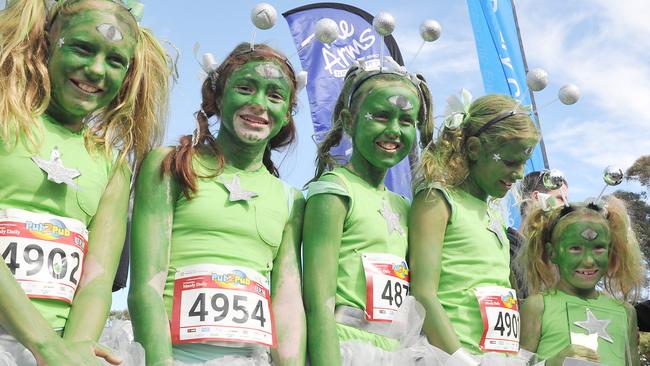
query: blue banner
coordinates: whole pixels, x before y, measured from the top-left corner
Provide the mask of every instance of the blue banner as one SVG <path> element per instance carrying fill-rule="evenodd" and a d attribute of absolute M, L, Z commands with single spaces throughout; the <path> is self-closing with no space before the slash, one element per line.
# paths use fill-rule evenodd
<path fill-rule="evenodd" d="M 524 54 L 520 39 L 516 16 L 511 0 L 467 0 L 468 8 L 474 34 L 484 87 L 486 93 L 499 93 L 509 95 L 516 99 L 520 100 L 522 104 L 529 106 L 535 102 L 526 85 L 526 76 L 527 68 Z M 543 141 L 534 150 L 530 160 L 526 163 L 526 172 L 542 170 L 548 167 Z M 512 206 L 514 200 L 509 196 L 511 217 L 511 225 L 518 225 L 519 217 L 517 210 Z M 539 123 L 536 112 L 533 118 L 539 130 Z"/>
<path fill-rule="evenodd" d="M 372 27 L 372 16 L 363 10 L 348 5 L 332 3 L 319 3 L 301 7 L 288 11 L 283 14 L 288 24 L 301 61 L 302 69 L 308 72 L 308 82 L 306 88 L 308 94 L 316 144 L 320 143 L 331 126 L 332 112 L 342 87 L 345 74 L 355 60 L 364 60 L 368 65 L 379 64 L 381 48 L 384 47 L 384 55 L 390 55 L 398 64 L 403 65 L 402 56 L 392 36 L 385 37 L 383 45 L 380 36 Z M 386 186 L 391 190 L 404 196 L 411 197 L 411 168 L 409 159 L 405 159 L 397 165 L 389 170 L 385 180 Z M 315 24 L 322 18 L 330 18 L 338 24 L 339 37 L 331 44 L 323 44 L 314 37 Z M 342 161 L 347 161 L 351 153 L 351 144 L 347 135 L 340 145 L 332 149 L 332 154 L 340 157 Z"/>

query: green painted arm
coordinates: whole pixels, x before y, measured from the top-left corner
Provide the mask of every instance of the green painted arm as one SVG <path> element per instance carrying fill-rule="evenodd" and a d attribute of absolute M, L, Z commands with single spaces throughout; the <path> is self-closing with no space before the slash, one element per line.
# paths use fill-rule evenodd
<path fill-rule="evenodd" d="M 112 298 L 112 284 L 117 270 L 126 232 L 126 227 L 130 190 L 129 190 L 131 174 L 127 164 L 123 163 L 116 167 L 99 203 L 98 209 L 89 227 L 88 251 L 84 260 L 84 267 L 80 282 L 73 301 L 64 332 L 63 338 L 72 342 L 89 341 L 97 341 L 104 327 L 110 310 Z"/>
<path fill-rule="evenodd" d="M 331 194 L 319 194 L 310 198 L 306 205 L 303 234 L 304 284 L 304 296 L 307 315 L 307 325 L 309 358 L 312 366 L 328 365 L 336 366 L 341 364 L 340 348 L 334 315 L 339 250 L 347 208 L 347 201 L 343 197 Z"/>
<path fill-rule="evenodd" d="M 162 295 L 170 261 L 171 234 L 175 200 L 179 193 L 178 186 L 170 176 L 161 174 L 161 163 L 171 148 L 160 148 L 151 152 L 143 162 L 136 181 L 134 208 L 132 218 L 131 257 L 131 274 L 128 301 L 130 314 L 134 329 L 135 339 L 145 348 L 147 365 L 172 365 L 171 337 L 168 318 L 164 305 Z"/>
<path fill-rule="evenodd" d="M 628 334 L 629 353 L 631 357 L 631 366 L 639 366 L 640 364 L 639 346 L 638 343 L 639 337 L 636 310 L 631 304 L 625 303 L 626 310 L 628 319 L 628 328 L 629 336 Z"/>
<path fill-rule="evenodd" d="M 447 223 L 450 216 L 450 208 L 439 190 L 423 190 L 416 195 L 409 214 L 409 260 L 411 280 L 411 294 L 425 307 L 426 315 L 423 327 L 428 340 L 433 345 L 451 354 L 457 351 L 461 346 L 453 327 L 437 297 L 437 291 L 440 278 L 442 250 Z"/>
<path fill-rule="evenodd" d="M 529 297 L 521 303 L 519 308 L 521 323 L 520 329 L 522 330 L 520 333 L 520 347 L 531 352 L 536 352 L 538 348 L 539 342 L 541 335 L 541 322 L 544 309 L 544 305 L 543 296 L 540 294 L 536 294 Z"/>
<path fill-rule="evenodd" d="M 305 366 L 305 353 L 307 332 L 306 327 L 305 313 L 302 300 L 300 252 L 305 199 L 299 191 L 293 191 L 294 199 L 291 217 L 285 227 L 282 242 L 275 260 L 272 275 L 272 298 L 273 310 L 278 342 L 277 348 L 272 349 L 274 364 L 281 366 L 288 365 Z"/>

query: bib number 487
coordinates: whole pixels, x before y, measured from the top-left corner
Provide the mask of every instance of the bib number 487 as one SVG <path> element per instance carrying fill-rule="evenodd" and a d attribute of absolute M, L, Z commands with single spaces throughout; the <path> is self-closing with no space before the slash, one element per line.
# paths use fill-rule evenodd
<path fill-rule="evenodd" d="M 410 287 L 406 284 L 400 281 L 395 281 L 387 280 L 381 295 L 381 298 L 388 301 L 392 307 L 393 301 L 397 307 L 401 307 L 404 297 L 408 296 L 409 294 Z"/>

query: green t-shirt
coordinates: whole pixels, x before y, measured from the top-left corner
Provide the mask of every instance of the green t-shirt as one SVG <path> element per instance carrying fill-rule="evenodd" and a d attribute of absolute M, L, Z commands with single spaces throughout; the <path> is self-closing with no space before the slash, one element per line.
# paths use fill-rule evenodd
<path fill-rule="evenodd" d="M 576 324 L 590 319 L 595 319 L 593 324 L 598 325 L 605 324 L 601 321 L 609 321 L 604 327 L 605 333 L 602 334 L 605 338 L 599 336 L 597 342 L 597 351 L 600 357 L 600 364 L 611 366 L 626 365 L 626 359 L 628 340 L 628 323 L 627 314 L 624 304 L 602 293 L 595 299 L 584 299 L 570 295 L 560 290 L 551 290 L 543 294 L 544 304 L 544 311 L 542 317 L 540 336 L 537 353 L 543 360 L 553 356 L 571 344 L 571 333 L 586 335 L 590 333 Z M 606 341 L 607 335 L 613 342 Z"/>
<path fill-rule="evenodd" d="M 474 354 L 482 353 L 479 344 L 483 331 L 483 322 L 474 289 L 484 286 L 500 286 L 509 288 L 510 262 L 509 246 L 506 236 L 506 229 L 499 215 L 483 201 L 460 189 L 446 189 L 434 184 L 431 188 L 440 190 L 452 211 L 446 228 L 442 253 L 440 279 L 438 289 L 438 297 L 450 320 L 463 347 Z"/>
<path fill-rule="evenodd" d="M 172 311 L 175 276 L 177 269 L 190 265 L 207 264 L 242 266 L 255 270 L 269 279 L 282 240 L 284 229 L 290 215 L 290 206 L 293 202 L 293 189 L 271 174 L 263 166 L 255 171 L 245 171 L 226 165 L 218 177 L 197 179 L 197 193 L 189 200 L 182 194 L 176 198 L 172 228 L 170 262 L 163 297 L 169 319 L 172 319 Z M 207 359 L 221 355 L 238 353 L 237 349 L 225 350 L 216 346 L 200 344 L 186 344 L 175 347 L 175 358 L 189 361 L 182 353 L 187 353 L 196 356 L 203 353 Z M 239 185 L 243 190 L 256 193 L 256 196 L 246 201 L 229 201 L 230 193 L 224 183 L 231 183 L 236 176 L 239 180 Z M 193 164 L 198 176 L 211 174 L 214 172 L 205 167 L 216 167 L 215 158 L 206 156 L 195 156 Z"/>
<path fill-rule="evenodd" d="M 314 195 L 323 193 L 334 194 L 346 197 L 348 201 L 348 211 L 345 218 L 338 259 L 336 305 L 344 305 L 366 310 L 366 283 L 362 257 L 363 253 L 377 253 L 390 254 L 406 259 L 408 244 L 408 226 L 407 221 L 410 204 L 405 198 L 386 189 L 376 189 L 355 174 L 344 167 L 337 167 L 323 176 L 334 175 L 342 182 L 343 186 L 327 181 L 320 180 L 311 184 L 309 188 L 308 199 Z M 399 226 L 402 230 L 389 230 L 389 224 L 381 212 L 384 208 L 386 202 L 393 212 L 399 215 Z M 340 336 L 345 332 L 338 331 Z"/>
<path fill-rule="evenodd" d="M 32 161 L 33 154 L 28 150 L 24 136 L 15 147 L 10 149 L 0 141 L 0 209 L 17 208 L 34 212 L 51 214 L 76 219 L 89 226 L 97 210 L 99 202 L 109 180 L 113 163 L 101 150 L 90 154 L 84 144 L 83 132 L 72 132 L 44 115 L 37 119 L 43 130 L 43 137 L 37 155 L 44 160 L 50 160 L 52 150 L 57 147 L 65 167 L 77 169 L 82 175 L 72 180 L 80 187 L 76 190 L 65 184 L 58 184 L 47 179 L 47 174 Z M 70 307 L 66 302 L 60 300 L 40 299 L 32 299 L 32 302 L 54 329 L 61 330 L 65 325 Z M 37 128 L 34 128 L 34 135 L 38 136 Z"/>

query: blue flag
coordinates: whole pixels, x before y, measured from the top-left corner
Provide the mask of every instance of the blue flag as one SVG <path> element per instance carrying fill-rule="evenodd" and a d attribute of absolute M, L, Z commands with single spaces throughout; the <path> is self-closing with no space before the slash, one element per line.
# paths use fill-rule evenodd
<path fill-rule="evenodd" d="M 311 115 L 314 128 L 316 142 L 320 143 L 331 126 L 332 112 L 341 89 L 346 72 L 355 60 L 363 60 L 370 65 L 380 63 L 381 46 L 385 55 L 390 55 L 398 64 L 403 65 L 402 57 L 393 36 L 386 36 L 382 45 L 381 37 L 372 27 L 373 16 L 358 8 L 342 4 L 330 3 L 319 3 L 301 7 L 282 13 L 288 24 L 301 61 L 302 69 L 308 72 L 308 82 L 306 88 L 309 98 Z M 397 165 L 389 170 L 385 180 L 386 186 L 391 190 L 404 196 L 411 197 L 411 168 L 409 159 L 405 159 Z M 338 24 L 338 38 L 331 44 L 324 44 L 316 39 L 314 33 L 316 23 L 323 18 L 330 18 Z M 347 161 L 351 153 L 351 143 L 346 136 L 339 146 L 332 148 L 332 155 L 340 157 L 342 161 Z"/>
<path fill-rule="evenodd" d="M 521 44 L 515 12 L 511 0 L 467 0 L 468 8 L 474 34 L 484 87 L 486 93 L 499 93 L 509 95 L 518 100 L 524 105 L 534 105 L 534 100 L 526 85 L 526 75 L 527 69 L 523 48 Z M 532 155 L 526 166 L 526 172 L 541 170 L 548 168 L 543 141 L 534 150 Z M 517 211 L 513 206 L 513 198 L 509 197 L 511 212 L 512 224 L 516 226 L 520 219 Z M 533 118 L 539 130 L 539 123 L 536 113 Z"/>

